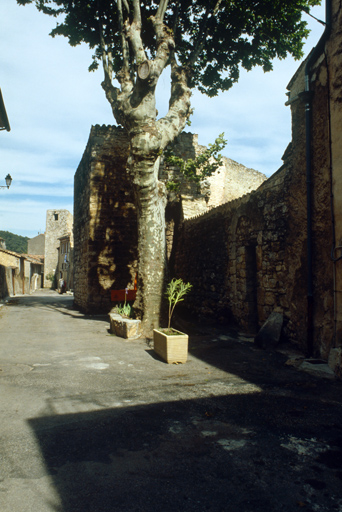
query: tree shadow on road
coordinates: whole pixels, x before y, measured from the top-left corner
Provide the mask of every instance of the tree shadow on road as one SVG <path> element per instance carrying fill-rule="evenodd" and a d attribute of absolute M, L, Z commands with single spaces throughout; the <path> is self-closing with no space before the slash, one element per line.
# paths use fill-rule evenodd
<path fill-rule="evenodd" d="M 292 512 L 304 506 L 306 510 L 335 510 L 340 490 L 342 469 L 342 413 L 329 404 L 317 404 L 301 397 L 277 396 L 261 391 L 249 393 L 229 395 L 110 408 L 100 411 L 53 415 L 30 419 L 29 423 L 38 441 L 46 467 L 60 498 L 60 504 L 53 509 L 61 512 L 162 511 L 269 512 L 277 510 Z"/>

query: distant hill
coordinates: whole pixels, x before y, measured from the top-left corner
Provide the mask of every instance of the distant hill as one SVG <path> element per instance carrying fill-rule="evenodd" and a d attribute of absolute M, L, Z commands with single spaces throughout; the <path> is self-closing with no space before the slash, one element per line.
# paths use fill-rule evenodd
<path fill-rule="evenodd" d="M 6 243 L 6 249 L 20 254 L 24 253 L 26 255 L 27 251 L 29 237 L 25 237 L 18 235 L 12 233 L 7 231 L 1 231 L 0 229 L 0 237 L 4 239 Z"/>

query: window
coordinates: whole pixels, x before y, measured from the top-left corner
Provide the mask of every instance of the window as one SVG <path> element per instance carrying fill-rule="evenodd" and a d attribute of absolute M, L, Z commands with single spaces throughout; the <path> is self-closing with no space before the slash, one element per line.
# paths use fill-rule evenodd
<path fill-rule="evenodd" d="M 54 213 L 54 220 L 57 221 L 58 219 L 58 214 L 56 213 Z"/>

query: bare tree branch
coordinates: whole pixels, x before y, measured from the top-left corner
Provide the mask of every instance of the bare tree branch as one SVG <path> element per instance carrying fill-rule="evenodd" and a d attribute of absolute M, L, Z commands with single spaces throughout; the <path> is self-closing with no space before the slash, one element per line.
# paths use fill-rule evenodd
<path fill-rule="evenodd" d="M 133 22 L 129 24 L 126 20 L 126 34 L 129 39 L 136 61 L 138 65 L 147 60 L 147 58 L 141 37 L 141 28 L 142 26 L 141 17 L 140 0 L 133 0 L 133 12 L 134 10 Z"/>
<path fill-rule="evenodd" d="M 140 26 L 134 22 L 130 25 L 127 20 L 125 26 L 126 32 L 126 36 L 128 37 L 136 62 L 138 65 L 147 60 L 147 58 L 141 37 L 141 26 Z"/>
<path fill-rule="evenodd" d="M 103 32 L 103 26 L 101 13 L 99 11 L 99 22 L 100 42 L 102 54 L 102 61 L 105 78 L 105 82 L 113 83 L 112 82 L 112 63 L 107 56 L 106 46 L 104 37 Z"/>
<path fill-rule="evenodd" d="M 179 13 L 179 9 L 180 5 L 179 0 L 178 0 L 176 4 L 175 14 L 173 24 L 173 34 L 174 40 L 176 40 L 176 36 L 178 25 Z"/>
<path fill-rule="evenodd" d="M 123 0 L 124 7 L 125 7 L 128 13 L 130 13 L 130 10 L 129 5 L 127 1 L 128 0 Z"/>
<path fill-rule="evenodd" d="M 122 43 L 123 61 L 123 68 L 126 73 L 130 72 L 129 71 L 129 48 L 128 43 L 126 39 L 124 27 L 124 21 L 122 5 L 122 0 L 117 0 L 118 10 L 118 15 L 119 27 L 121 34 Z"/>
<path fill-rule="evenodd" d="M 169 0 L 160 0 L 160 1 L 156 16 L 157 17 L 162 21 L 163 21 L 166 10 L 167 9 Z"/>
<path fill-rule="evenodd" d="M 174 50 L 175 45 L 172 31 L 167 27 L 164 24 L 157 16 L 151 18 L 156 36 L 157 49 L 156 56 L 154 60 L 154 68 L 155 74 L 159 77 L 166 65 L 170 59 L 171 52 Z"/>
<path fill-rule="evenodd" d="M 177 136 L 184 129 L 186 122 L 191 114 L 191 90 L 188 85 L 188 81 L 187 70 L 183 67 L 177 65 L 175 58 L 172 58 L 171 63 L 171 94 L 168 113 L 163 118 L 158 120 L 157 125 L 160 129 L 160 133 L 162 133 L 162 149 Z"/>
<path fill-rule="evenodd" d="M 141 28 L 141 13 L 140 4 L 140 0 L 133 0 L 134 18 L 134 22 L 138 24 Z"/>

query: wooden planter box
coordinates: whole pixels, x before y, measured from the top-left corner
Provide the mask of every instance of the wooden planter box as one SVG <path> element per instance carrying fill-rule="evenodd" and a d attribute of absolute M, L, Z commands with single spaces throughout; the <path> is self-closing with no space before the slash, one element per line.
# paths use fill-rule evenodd
<path fill-rule="evenodd" d="M 154 345 L 154 351 L 165 361 L 170 364 L 175 363 L 184 363 L 187 361 L 188 349 L 188 335 L 177 331 L 177 335 L 168 335 L 160 330 L 154 329 L 153 333 Z"/>

